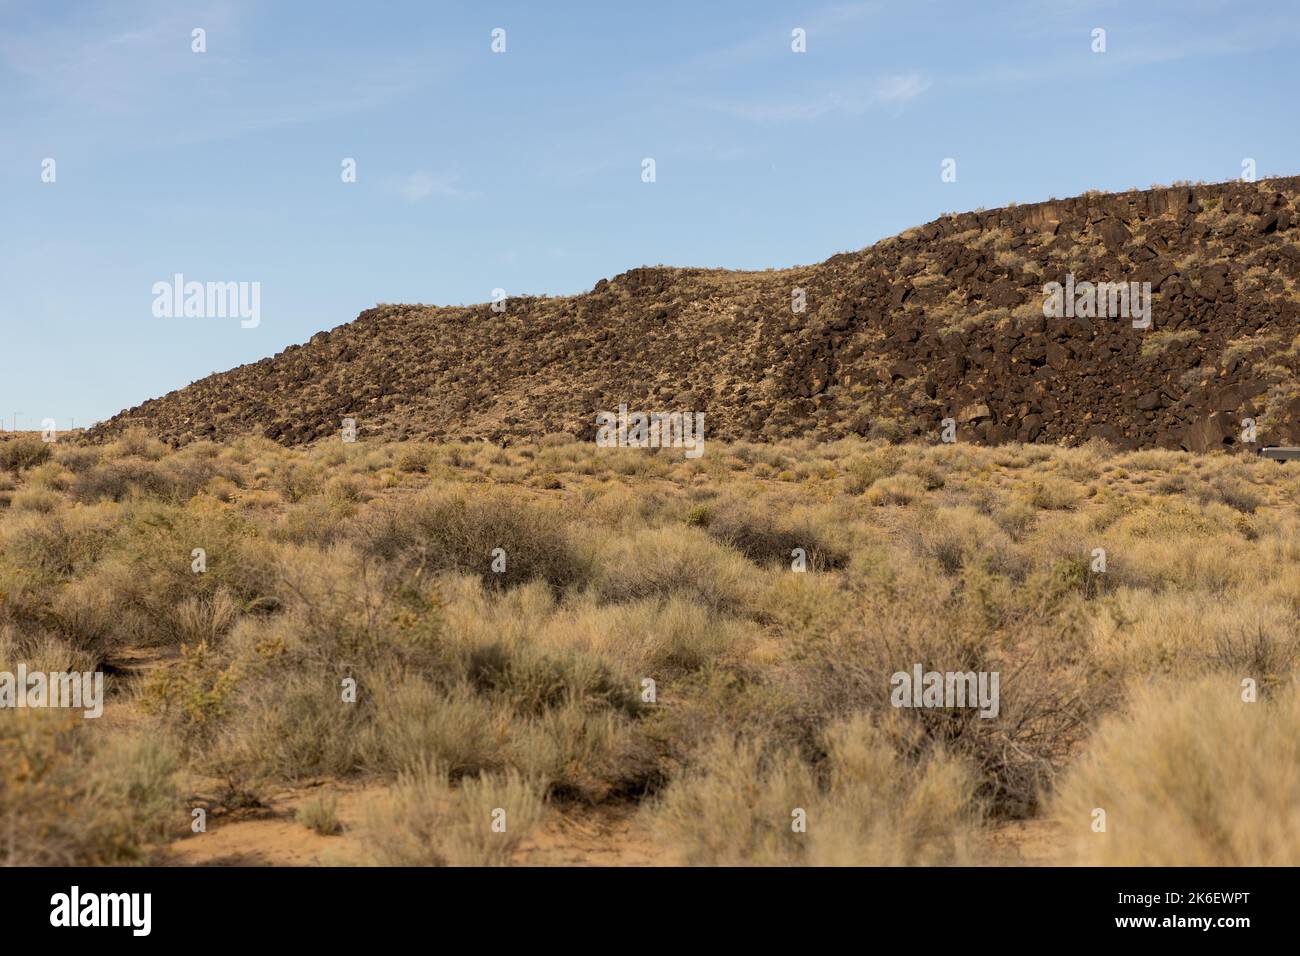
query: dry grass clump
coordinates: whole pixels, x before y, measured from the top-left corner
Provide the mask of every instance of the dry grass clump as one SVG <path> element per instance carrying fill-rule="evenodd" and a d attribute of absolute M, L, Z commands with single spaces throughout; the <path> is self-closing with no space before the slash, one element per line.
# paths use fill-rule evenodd
<path fill-rule="evenodd" d="M 939 507 L 935 508 L 918 508 L 912 515 L 913 520 L 904 524 L 904 536 L 918 557 L 936 562 L 941 573 L 949 576 L 959 574 L 964 567 L 978 565 L 1000 574 L 1019 579 L 1024 576 L 1030 563 L 1028 556 L 995 521 L 968 507 Z"/>
<path fill-rule="evenodd" d="M 101 455 L 98 449 L 91 447 L 61 444 L 56 445 L 55 459 L 62 468 L 73 474 L 80 474 L 88 470 L 101 460 Z"/>
<path fill-rule="evenodd" d="M 434 765 L 426 764 L 401 774 L 384 802 L 372 810 L 366 828 L 367 863 L 384 866 L 505 866 L 542 817 L 544 801 L 542 790 L 512 772 L 463 779 L 454 790 L 445 770 Z"/>
<path fill-rule="evenodd" d="M 1041 510 L 1073 510 L 1083 495 L 1078 486 L 1071 481 L 1046 477 L 1033 479 L 1028 487 L 1026 497 L 1030 504 Z"/>
<path fill-rule="evenodd" d="M 1300 636 L 1294 628 L 1295 606 L 1260 589 L 1241 595 L 1228 605 L 1213 595 L 1170 591 L 1157 594 L 1127 589 L 1121 590 L 1089 621 L 1089 655 L 1099 670 L 1119 682 L 1133 675 L 1163 675 L 1189 680 L 1226 667 L 1252 677 L 1265 687 L 1281 683 L 1300 663 Z"/>
<path fill-rule="evenodd" d="M 679 596 L 715 612 L 736 613 L 745 607 L 757 576 L 751 564 L 744 557 L 694 528 L 676 529 L 661 528 L 636 532 L 628 536 L 606 539 L 594 558 L 595 576 L 593 586 L 602 601 L 610 602 L 663 599 Z"/>
<path fill-rule="evenodd" d="M 116 441 L 106 447 L 106 456 L 112 458 L 122 458 L 129 457 L 158 460 L 168 453 L 168 447 L 153 437 L 143 428 L 136 426 L 124 431 Z"/>
<path fill-rule="evenodd" d="M 1062 783 L 1052 810 L 1067 836 L 1074 861 L 1087 865 L 1152 866 L 1291 866 L 1300 858 L 1300 690 L 1294 680 L 1250 704 L 1242 700 L 1242 673 L 1228 671 L 1190 683 L 1166 684 L 1141 690 L 1126 713 L 1105 721 L 1085 754 Z M 1105 811 L 1105 832 L 1095 831 L 1096 810 Z"/>
<path fill-rule="evenodd" d="M 588 572 L 583 557 L 570 541 L 561 515 L 502 493 L 469 495 L 456 491 L 439 491 L 367 512 L 356 534 L 365 553 L 386 560 L 399 560 L 414 574 L 451 570 L 478 575 L 486 586 L 509 588 L 530 580 L 542 579 L 559 591 L 585 578 Z"/>
<path fill-rule="evenodd" d="M 1092 679 L 1075 654 L 1052 643 L 1072 636 L 1037 625 L 1029 607 L 1016 616 L 991 605 L 1016 600 L 1014 592 L 991 589 L 989 580 L 978 573 L 968 578 L 971 586 L 942 595 L 926 595 L 914 586 L 894 590 L 895 598 L 870 609 L 860 628 L 843 628 L 798 670 L 795 695 L 816 727 L 866 708 L 903 754 L 941 750 L 963 757 L 976 776 L 978 792 L 994 816 L 1021 817 L 1035 813 L 1041 797 L 1087 733 L 1091 716 L 1107 704 L 1107 689 Z M 892 674 L 911 674 L 919 663 L 923 672 L 999 674 L 999 698 L 996 716 L 981 716 L 978 707 L 895 707 L 892 698 Z"/>
<path fill-rule="evenodd" d="M 53 456 L 52 444 L 35 437 L 25 436 L 0 440 L 0 469 L 16 473 L 45 463 Z"/>
<path fill-rule="evenodd" d="M 87 724 L 80 711 L 23 710 L 0 715 L 0 866 L 120 865 L 148 859 L 152 845 L 174 836 L 184 819 L 174 781 L 178 757 L 165 742 L 146 735 L 119 735 L 106 738 Z"/>
<path fill-rule="evenodd" d="M 839 865 L 868 866 L 935 865 L 967 862 L 970 834 L 981 818 L 974 777 L 964 765 L 941 749 L 926 750 L 917 760 L 901 755 L 894 742 L 864 715 L 832 724 L 824 734 L 825 759 L 814 766 L 789 749 L 773 750 L 750 738 L 718 738 L 702 749 L 693 768 L 667 788 L 647 809 L 648 824 L 681 863 L 692 865 Z"/>
<path fill-rule="evenodd" d="M 337 815 L 337 796 L 331 794 L 314 797 L 300 807 L 294 816 L 297 822 L 321 836 L 335 835 L 341 832 L 342 826 Z"/>
<path fill-rule="evenodd" d="M 510 592 L 464 590 L 465 579 L 414 584 L 396 569 L 376 567 L 363 555 L 336 551 L 327 562 L 314 563 L 310 548 L 286 556 L 276 588 L 284 597 L 285 609 L 269 616 L 243 617 L 225 640 L 187 647 L 180 663 L 153 677 L 146 688 L 145 705 L 165 719 L 198 767 L 226 782 L 229 794 L 255 792 L 271 784 L 324 775 L 342 777 L 364 772 L 393 774 L 434 758 L 453 778 L 513 766 L 570 794 L 603 795 L 614 789 L 636 788 L 648 772 L 633 729 L 640 707 L 636 677 L 581 649 L 531 639 L 555 608 L 548 588 L 540 583 Z M 598 758 L 591 747 L 607 747 Z"/>
<path fill-rule="evenodd" d="M 1208 487 L 1201 488 L 1198 493 L 1199 500 L 1203 503 L 1217 500 L 1243 513 L 1252 514 L 1264 503 L 1264 497 L 1246 481 L 1229 477 L 1220 477 L 1213 480 Z"/>
<path fill-rule="evenodd" d="M 833 531 L 807 511 L 791 513 L 775 501 L 747 502 L 731 496 L 711 504 L 698 513 L 694 523 L 704 526 L 710 535 L 759 564 L 779 563 L 788 566 L 795 560 L 797 550 L 802 550 L 806 568 L 815 571 L 836 570 L 847 563 L 848 553 L 842 542 L 833 541 Z"/>
<path fill-rule="evenodd" d="M 419 443 L 407 443 L 402 445 L 397 453 L 396 463 L 400 471 L 424 474 L 428 472 L 438 460 L 437 449 L 431 445 Z"/>
<path fill-rule="evenodd" d="M 292 781 L 315 775 L 343 776 L 356 772 L 368 757 L 365 746 L 379 698 L 392 690 L 391 671 L 409 668 L 440 673 L 434 640 L 439 622 L 431 591 L 406 586 L 395 573 L 379 573 L 354 554 L 340 549 L 329 557 L 302 549 L 286 552 L 268 585 L 277 593 L 277 610 L 240 615 L 225 636 L 184 646 L 179 663 L 152 675 L 145 686 L 144 706 L 164 719 L 193 761 L 206 772 L 227 781 L 230 792 L 252 791 L 267 781 Z"/>
<path fill-rule="evenodd" d="M 923 481 L 913 474 L 898 474 L 877 479 L 865 492 L 865 500 L 872 505 L 881 506 L 893 505 L 898 506 L 908 506 L 924 497 L 927 489 Z"/>
<path fill-rule="evenodd" d="M 434 758 L 453 778 L 501 768 L 505 760 L 505 751 L 510 739 L 509 712 L 493 703 L 467 684 L 458 684 L 446 689 L 415 675 L 403 675 L 376 702 L 376 709 L 363 752 L 367 765 L 379 771 L 408 770 Z"/>
<path fill-rule="evenodd" d="M 93 465 L 77 475 L 75 497 L 84 504 L 103 500 L 122 501 L 134 493 L 162 496 L 167 490 L 162 477 L 152 465 L 146 462 L 109 462 Z"/>

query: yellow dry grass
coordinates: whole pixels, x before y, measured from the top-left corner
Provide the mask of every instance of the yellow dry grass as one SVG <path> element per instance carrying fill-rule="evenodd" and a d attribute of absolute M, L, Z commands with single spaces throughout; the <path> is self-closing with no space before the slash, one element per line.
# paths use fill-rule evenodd
<path fill-rule="evenodd" d="M 691 863 L 909 864 L 994 863 L 986 837 L 1008 820 L 1057 820 L 1065 862 L 1300 863 L 1294 748 L 1300 651 L 1300 471 L 1268 461 L 1105 448 L 902 446 L 867 440 L 710 445 L 697 461 L 669 452 L 607 451 L 556 436 L 531 446 L 324 443 L 291 451 L 258 438 L 170 451 L 140 433 L 103 448 L 62 444 L 15 454 L 0 490 L 0 667 L 89 670 L 109 665 L 109 707 L 139 719 L 71 722 L 0 710 L 0 831 L 0 861 L 107 862 L 144 858 L 187 832 L 198 780 L 220 808 L 236 808 L 305 782 L 381 783 L 393 793 L 365 830 L 370 862 L 510 863 L 537 822 L 572 807 L 636 807 L 635 825 L 667 860 Z M 892 707 L 890 676 L 918 664 L 935 671 L 999 672 L 1001 713 Z M 143 677 L 116 666 L 145 646 L 167 651 L 167 661 Z M 320 830 L 334 826 L 325 802 L 304 818 Z M 433 843 L 423 835 L 450 822 L 461 836 Z M 1109 832 L 1092 833 L 1089 813 L 1106 808 Z M 1241 681 L 1254 681 L 1258 701 L 1240 701 Z M 490 827 L 499 808 L 519 829 Z M 128 784 L 135 811 L 117 807 Z"/>

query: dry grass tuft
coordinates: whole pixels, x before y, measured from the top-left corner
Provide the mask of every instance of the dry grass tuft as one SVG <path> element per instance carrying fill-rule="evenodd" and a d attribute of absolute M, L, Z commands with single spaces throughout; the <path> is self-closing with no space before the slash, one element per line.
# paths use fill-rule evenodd
<path fill-rule="evenodd" d="M 1179 685 L 1168 684 L 1140 691 L 1127 713 L 1104 722 L 1090 748 L 1062 784 L 1052 810 L 1068 838 L 1074 859 L 1084 865 L 1147 866 L 1291 866 L 1300 858 L 1300 748 L 1300 685 L 1291 682 L 1254 703 L 1243 702 L 1241 680 L 1247 675 L 1238 670 Z M 1105 812 L 1105 832 L 1094 830 L 1097 809 Z"/>

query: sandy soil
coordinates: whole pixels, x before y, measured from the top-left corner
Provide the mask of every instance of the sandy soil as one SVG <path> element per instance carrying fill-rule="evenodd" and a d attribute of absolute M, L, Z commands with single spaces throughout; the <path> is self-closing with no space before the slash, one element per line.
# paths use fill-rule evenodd
<path fill-rule="evenodd" d="M 178 840 L 162 850 L 165 865 L 252 866 L 352 865 L 361 857 L 359 838 L 368 803 L 383 796 L 384 786 L 374 785 L 352 788 L 332 785 L 327 789 L 337 796 L 341 835 L 321 836 L 294 820 L 297 808 L 323 790 L 319 787 L 294 789 L 278 794 L 266 807 L 209 817 L 207 831 Z M 555 810 L 519 850 L 514 861 L 517 865 L 598 866 L 641 866 L 659 863 L 654 845 L 632 825 L 632 809 Z"/>

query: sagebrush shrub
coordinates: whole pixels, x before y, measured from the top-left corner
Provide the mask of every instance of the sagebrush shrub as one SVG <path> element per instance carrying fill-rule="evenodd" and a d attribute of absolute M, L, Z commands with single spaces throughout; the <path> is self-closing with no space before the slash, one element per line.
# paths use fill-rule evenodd
<path fill-rule="evenodd" d="M 17 472 L 40 465 L 50 460 L 53 453 L 52 444 L 33 437 L 25 436 L 23 437 L 0 440 L 0 469 Z"/>

